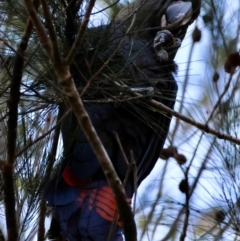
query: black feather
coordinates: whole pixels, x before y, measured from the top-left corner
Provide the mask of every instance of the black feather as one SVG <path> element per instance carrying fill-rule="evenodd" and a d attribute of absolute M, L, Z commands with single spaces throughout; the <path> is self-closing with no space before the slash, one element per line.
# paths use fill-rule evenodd
<path fill-rule="evenodd" d="M 171 108 L 174 106 L 177 90 L 177 85 L 172 74 L 177 72 L 177 67 L 173 60 L 174 54 L 166 61 L 162 61 L 158 56 L 153 46 L 153 40 L 154 36 L 152 31 L 136 35 L 128 33 L 129 29 L 128 20 L 124 25 L 119 17 L 116 22 L 87 30 L 84 41 L 71 68 L 72 75 L 80 94 L 81 94 L 89 80 L 91 80 L 89 87 L 82 97 L 85 108 L 113 164 L 118 175 L 122 182 L 126 179 L 127 166 L 114 133 L 118 135 L 122 146 L 129 162 L 134 159 L 137 169 L 137 180 L 134 180 L 133 172 L 131 172 L 125 187 L 128 198 L 132 198 L 134 191 L 134 181 L 139 186 L 152 170 L 158 159 L 168 133 L 171 118 L 169 114 L 156 110 L 150 105 L 149 100 L 154 99 Z M 106 220 L 98 209 L 98 198 L 92 198 L 96 193 L 100 193 L 108 187 L 107 182 L 96 156 L 72 113 L 62 124 L 62 130 L 64 153 L 61 169 L 48 184 L 44 191 L 44 197 L 50 205 L 55 207 L 54 214 L 59 221 L 63 233 L 70 241 L 81 240 L 90 240 L 103 241 L 107 240 L 114 217 L 110 220 Z M 120 225 L 115 225 L 115 229 L 111 240 L 122 240 Z M 168 5 L 164 4 L 158 10 L 157 19 L 161 17 Z M 137 22 L 143 30 L 143 24 L 137 17 Z M 153 15 L 147 19 L 153 23 Z M 114 196 L 108 193 L 112 203 Z M 141 87 L 144 91 L 138 92 Z M 183 26 L 184 31 L 188 26 Z"/>

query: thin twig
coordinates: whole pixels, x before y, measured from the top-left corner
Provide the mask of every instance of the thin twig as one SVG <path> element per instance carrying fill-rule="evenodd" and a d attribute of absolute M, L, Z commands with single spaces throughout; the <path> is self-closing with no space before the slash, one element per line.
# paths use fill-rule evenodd
<path fill-rule="evenodd" d="M 191 60 L 193 52 L 193 47 L 194 49 L 195 42 L 192 42 L 191 46 L 187 63 L 186 73 L 185 74 L 185 78 L 183 84 L 182 90 L 182 94 L 180 102 L 180 107 L 178 112 L 181 113 L 182 113 L 183 108 L 184 104 L 184 100 L 187 89 L 189 77 L 189 73 Z M 176 135 L 175 135 L 180 123 L 178 118 L 176 121 L 176 123 L 174 129 L 172 133 L 172 138 L 171 143 L 174 143 L 174 139 Z"/>
<path fill-rule="evenodd" d="M 54 127 L 53 127 L 44 134 L 39 137 L 33 141 L 29 142 L 29 144 L 28 144 L 21 150 L 16 154 L 16 158 L 17 157 L 21 155 L 30 147 L 38 142 L 44 138 L 57 128 L 67 116 L 72 110 L 73 109 L 69 109 L 58 121 Z"/>
<path fill-rule="evenodd" d="M 208 119 L 207 123 L 210 121 L 213 116 L 215 112 L 215 111 L 221 103 L 223 96 L 225 95 L 228 90 L 230 86 L 231 80 L 232 82 L 233 73 L 231 73 L 228 80 L 227 84 L 225 86 L 223 93 L 219 96 L 218 100 L 214 106 L 212 111 Z"/>
<path fill-rule="evenodd" d="M 52 44 L 42 23 L 41 22 L 40 18 L 39 18 L 36 10 L 31 0 L 24 0 L 25 4 L 31 19 L 35 27 L 36 31 L 41 43 L 45 50 L 49 58 L 52 59 Z"/>
<path fill-rule="evenodd" d="M 154 223 L 154 227 L 152 231 L 151 240 L 154 240 L 154 237 L 158 226 L 160 222 L 164 219 L 165 207 L 163 207 L 161 211 L 160 216 L 159 214 L 155 222 Z"/>
<path fill-rule="evenodd" d="M 103 64 L 99 69 L 88 81 L 82 91 L 80 95 L 80 97 L 84 97 L 83 96 L 86 92 L 93 80 L 95 80 L 97 77 L 104 69 L 112 59 L 119 49 L 123 41 L 125 36 L 128 34 L 129 34 L 130 31 L 133 26 L 133 22 L 135 21 L 135 18 L 133 18 L 130 25 L 127 30 L 125 34 L 124 34 L 114 50 L 109 57 Z M 136 9 L 134 12 L 137 11 Z M 117 27 L 118 28 L 120 25 Z"/>
<path fill-rule="evenodd" d="M 240 145 L 240 139 L 236 138 L 211 128 L 207 125 L 206 124 L 202 124 L 183 115 L 175 111 L 170 108 L 159 102 L 154 100 L 150 100 L 149 103 L 156 108 L 162 110 L 171 115 L 174 116 L 179 119 L 198 128 L 198 129 L 215 136 L 220 139 L 227 140 L 238 145 Z"/>
<path fill-rule="evenodd" d="M 46 0 L 40 0 L 42 5 L 44 18 L 45 18 L 49 35 L 51 42 L 52 56 L 51 56 L 54 60 L 56 62 L 61 61 L 61 56 L 59 51 L 57 38 L 54 26 L 53 25 L 51 14 L 49 8 L 49 7 Z"/>
<path fill-rule="evenodd" d="M 180 241 L 184 241 L 187 233 L 188 222 L 190 214 L 189 206 L 189 202 L 192 195 L 196 187 L 199 182 L 199 180 L 202 174 L 206 167 L 206 165 L 209 159 L 209 157 L 212 152 L 213 147 L 216 140 L 216 136 L 213 140 L 211 145 L 207 153 L 195 179 L 190 190 L 188 189 L 186 193 L 186 202 L 185 207 L 186 213 L 184 223 L 183 230 L 180 237 Z M 185 178 L 187 181 L 188 184 L 188 178 L 187 174 L 185 174 Z"/>
<path fill-rule="evenodd" d="M 139 6 L 115 28 L 115 30 L 119 28 L 127 21 L 132 17 L 133 17 L 129 26 L 125 34 L 121 35 L 122 36 L 117 36 L 117 38 L 121 38 L 121 39 L 116 47 L 109 57 L 103 64 L 95 74 L 90 78 L 85 86 L 82 91 L 80 95 L 80 97 L 83 97 L 93 80 L 95 80 L 97 77 L 103 70 L 108 64 L 112 59 L 119 49 L 123 41 L 125 36 L 129 34 L 133 26 L 136 19 L 136 13 L 140 10 L 143 5 L 147 3 L 147 0 L 144 1 L 144 2 L 139 5 L 141 6 Z M 112 39 L 111 39 L 112 41 L 114 40 Z M 139 71 L 141 71 L 140 69 Z"/>
<path fill-rule="evenodd" d="M 124 160 L 127 165 L 129 165 L 129 161 L 128 160 L 125 152 L 122 145 L 119 137 L 117 132 L 113 132 L 115 138 L 117 142 L 121 152 L 123 156 Z"/>
<path fill-rule="evenodd" d="M 185 215 L 183 227 L 179 241 L 184 241 L 186 237 L 188 225 L 189 218 L 190 214 L 189 205 L 190 198 L 189 191 L 189 186 L 187 186 L 187 191 L 186 189 L 185 195 L 186 199 L 185 204 L 186 215 Z M 188 178 L 188 173 L 185 173 L 185 180 L 187 184 L 188 185 L 189 185 Z"/>
<path fill-rule="evenodd" d="M 18 237 L 18 229 L 16 213 L 15 193 L 14 176 L 13 178 L 14 172 L 15 155 L 16 147 L 17 132 L 18 118 L 18 106 L 20 99 L 20 89 L 23 71 L 24 63 L 23 57 L 28 44 L 29 39 L 33 28 L 33 25 L 29 17 L 21 40 L 17 50 L 16 58 L 14 66 L 12 79 L 10 89 L 10 94 L 8 102 L 9 116 L 7 124 L 8 129 L 7 140 L 7 161 L 3 168 L 3 184 L 4 196 L 5 210 L 8 239 L 10 241 L 17 241 Z"/>
<path fill-rule="evenodd" d="M 168 232 L 161 241 L 167 241 L 171 240 L 171 236 L 174 234 L 175 234 L 177 227 L 178 221 L 179 223 L 180 218 L 184 212 L 185 210 L 185 206 L 183 206 L 179 212 L 177 216 L 177 217 L 174 218 L 174 222 L 172 223 L 170 228 Z"/>
<path fill-rule="evenodd" d="M 220 21 L 219 18 L 217 15 L 217 13 L 215 5 L 213 0 L 211 0 L 211 9 L 212 9 L 214 13 L 213 13 L 216 17 L 217 24 L 218 30 L 221 36 L 221 38 L 223 42 L 224 49 L 226 53 L 227 54 L 228 54 L 227 52 L 227 48 L 226 39 L 225 41 L 226 37 L 224 35 L 222 25 L 222 18 Z"/>
<path fill-rule="evenodd" d="M 47 160 L 47 165 L 45 173 L 42 179 L 42 180 L 41 184 L 40 184 L 37 192 L 40 193 L 48 181 L 51 175 L 51 173 L 54 163 L 56 159 L 57 149 L 58 146 L 60 133 L 61 127 L 60 125 L 62 122 L 71 111 L 71 109 L 67 111 L 63 116 L 62 111 L 61 105 L 59 108 L 57 123 L 55 126 L 55 130 L 53 138 L 52 146 L 51 147 L 51 151 L 48 155 Z"/>
<path fill-rule="evenodd" d="M 32 62 L 28 60 L 30 59 L 24 58 L 26 57 L 21 55 L 22 54 L 20 53 L 18 53 L 19 55 L 20 54 L 23 59 L 24 59 L 24 60 L 32 69 L 33 70 L 37 72 L 41 75 L 43 74 L 41 73 L 40 73 L 38 68 L 31 63 Z M 8 43 L 7 40 L 0 37 L 0 41 L 2 41 L 4 45 L 10 49 L 13 53 L 17 54 L 17 53 L 17 50 Z M 49 82 L 54 88 L 60 92 L 62 91 L 58 88 L 59 87 L 53 84 L 53 83 Z M 46 80 L 48 80 L 47 78 Z"/>
<path fill-rule="evenodd" d="M 70 65 L 72 62 L 80 46 L 84 36 L 88 23 L 89 22 L 91 13 L 96 1 L 97 0 L 90 0 L 89 4 L 86 11 L 85 15 L 79 30 L 77 34 L 76 38 L 71 49 L 68 54 L 68 55 L 65 60 L 66 65 Z"/>
<path fill-rule="evenodd" d="M 127 170 L 123 183 L 124 188 L 128 187 L 127 186 L 128 180 L 129 182 L 129 177 L 132 171 L 135 171 L 133 170 L 134 166 L 133 167 L 134 162 L 132 160 L 131 163 L 128 161 L 126 154 L 124 150 L 121 142 L 117 132 L 113 132 L 114 135 L 119 147 L 122 154 L 125 162 L 127 166 Z M 136 190 L 135 187 L 135 179 L 134 181 L 134 191 Z M 132 151 L 130 151 L 131 153 L 132 156 Z M 113 222 L 112 226 L 113 228 L 113 224 L 114 224 Z M 115 218 L 116 220 L 118 219 L 116 218 Z M 109 237 L 111 237 L 110 234 Z M 133 177 L 135 178 L 135 176 Z M 134 176 L 134 173 L 133 174 Z M 137 181 L 137 178 L 136 179 Z"/>
<path fill-rule="evenodd" d="M 140 240 L 142 240 L 143 237 L 145 233 L 146 232 L 149 225 L 152 220 L 154 213 L 156 209 L 158 203 L 162 195 L 162 191 L 163 185 L 164 177 L 166 173 L 167 167 L 169 162 L 167 161 L 166 161 L 163 169 L 162 176 L 160 179 L 158 192 L 157 195 L 157 196 L 154 202 L 151 206 L 151 209 L 145 221 L 143 229 Z"/>
<path fill-rule="evenodd" d="M 134 151 L 130 150 L 131 159 L 131 163 L 133 174 L 134 190 L 135 196 L 133 206 L 133 214 L 135 214 L 136 204 L 137 191 L 138 185 L 137 170 L 136 161 L 135 163 L 133 152 Z"/>
<path fill-rule="evenodd" d="M 188 223 L 190 214 L 189 205 L 191 195 L 189 193 L 189 189 L 188 187 L 186 194 L 185 192 L 186 199 L 185 203 L 186 213 L 184 221 L 183 229 L 180 237 L 180 241 L 184 241 L 187 233 Z M 195 156 L 202 139 L 204 135 L 204 133 L 202 132 L 200 137 L 193 154 L 189 164 L 184 174 L 185 175 L 185 179 L 188 185 L 188 176 L 190 168 L 191 167 Z M 204 169 L 207 159 L 206 157 L 205 160 L 205 161 L 202 167 L 198 173 L 199 174 L 200 172 L 200 175 L 196 178 L 193 186 L 191 190 L 191 194 L 195 188 L 199 178 L 201 174 Z"/>
<path fill-rule="evenodd" d="M 193 183 L 189 192 L 189 197 L 191 197 L 196 187 L 201 176 L 203 171 L 205 170 L 206 166 L 206 165 L 213 150 L 214 145 L 216 141 L 216 137 L 214 137 L 214 140 L 213 138 L 210 148 L 209 146 L 208 152 L 207 152 L 203 161 L 196 177 Z"/>
<path fill-rule="evenodd" d="M 46 204 L 45 200 L 41 200 L 40 202 L 39 219 L 38 232 L 37 241 L 44 241 L 45 239 L 44 240 L 45 232 L 45 218 L 46 208 Z"/>

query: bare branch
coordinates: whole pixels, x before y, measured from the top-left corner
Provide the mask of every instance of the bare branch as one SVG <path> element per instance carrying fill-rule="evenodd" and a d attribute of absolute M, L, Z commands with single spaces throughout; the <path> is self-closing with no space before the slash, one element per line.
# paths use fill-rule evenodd
<path fill-rule="evenodd" d="M 37 240 L 40 241 L 44 241 L 45 239 L 44 240 L 45 232 L 45 218 L 46 208 L 46 204 L 44 200 L 41 200 L 40 203 L 39 218 L 38 232 L 38 236 Z"/>
<path fill-rule="evenodd" d="M 156 198 L 152 205 L 151 204 L 151 209 L 144 223 L 143 231 L 142 232 L 140 240 L 141 238 L 141 241 L 143 237 L 153 218 L 153 216 L 160 199 L 161 199 L 162 195 L 163 187 L 163 183 L 165 176 L 167 168 L 169 162 L 166 161 L 164 166 L 163 169 L 162 176 L 159 181 L 160 181 L 158 187 L 158 192 L 156 196 Z"/>
<path fill-rule="evenodd" d="M 119 213 L 122 218 L 123 227 L 125 235 L 127 241 L 132 241 L 136 240 L 136 227 L 130 205 L 128 203 L 126 194 L 122 185 L 115 171 L 111 161 L 96 132 L 86 111 L 80 98 L 77 90 L 70 73 L 68 64 L 70 64 L 73 57 L 74 57 L 75 53 L 70 53 L 67 59 L 66 63 L 60 63 L 51 58 L 52 64 L 55 71 L 59 79 L 59 82 L 76 117 L 78 122 L 92 147 L 99 161 L 107 179 L 109 184 L 112 189 L 115 196 Z M 38 35 L 42 44 L 48 55 L 50 59 L 51 57 L 51 52 L 52 48 L 49 40 L 46 34 L 46 32 L 38 17 L 36 12 L 30 0 L 25 0 L 25 3 L 36 29 Z M 89 5 L 87 12 L 85 16 L 85 20 L 80 29 L 78 33 L 77 41 L 75 43 L 74 48 L 74 52 L 76 46 L 78 47 L 81 42 L 83 31 L 86 28 L 93 5 L 94 7 L 95 0 L 92 0 Z"/>
<path fill-rule="evenodd" d="M 211 128 L 206 124 L 202 124 L 183 115 L 175 111 L 161 103 L 151 99 L 150 104 L 153 106 L 158 109 L 163 110 L 167 113 L 178 118 L 183 121 L 196 127 L 200 130 L 205 131 L 203 132 L 209 133 L 215 136 L 220 139 L 227 140 L 233 143 L 240 145 L 240 139 L 232 137 L 232 136 L 225 134 L 219 131 L 217 131 Z"/>
<path fill-rule="evenodd" d="M 82 23 L 80 27 L 74 43 L 70 51 L 69 52 L 67 57 L 65 61 L 66 63 L 66 65 L 70 65 L 72 62 L 80 46 L 84 36 L 84 34 L 86 30 L 88 23 L 89 22 L 91 13 L 96 1 L 97 0 L 90 0 L 89 4 Z"/>
<path fill-rule="evenodd" d="M 218 100 L 214 106 L 212 111 L 208 119 L 207 123 L 210 121 L 213 116 L 215 112 L 215 111 L 221 103 L 223 96 L 225 95 L 228 90 L 230 86 L 231 80 L 232 82 L 233 73 L 231 73 L 228 80 L 227 84 L 225 86 L 223 93 L 219 96 Z"/>
<path fill-rule="evenodd" d="M 55 126 L 55 130 L 53 138 L 52 146 L 51 147 L 51 151 L 48 155 L 47 161 L 47 165 L 45 173 L 42 179 L 41 185 L 39 185 L 39 187 L 38 192 L 40 193 L 45 185 L 49 179 L 51 175 L 51 173 L 54 163 L 56 159 L 57 149 L 59 141 L 60 131 L 61 128 L 60 125 L 63 119 L 70 113 L 71 109 L 69 110 L 62 116 L 62 109 L 60 106 L 58 114 L 58 120 L 56 125 Z"/>
<path fill-rule="evenodd" d="M 82 101 L 79 97 L 79 95 L 72 79 L 62 79 L 60 82 L 65 93 L 76 117 L 78 122 L 79 123 L 94 151 L 94 152 L 98 159 L 106 177 L 111 188 L 112 188 L 117 204 L 118 209 L 123 225 L 126 241 L 132 241 L 136 240 L 136 228 L 134 218 L 129 203 L 128 203 L 126 194 L 122 184 L 118 177 L 110 159 L 98 136 L 84 107 Z M 70 73 L 66 73 L 66 76 L 70 75 Z"/>
<path fill-rule="evenodd" d="M 52 50 L 52 57 L 54 60 L 55 61 L 59 61 L 61 60 L 61 56 L 59 51 L 57 38 L 55 30 L 53 24 L 51 14 L 49 8 L 49 7 L 46 0 L 40 0 L 42 5 L 43 11 L 44 16 L 46 21 L 47 27 L 49 34 L 51 42 Z"/>
<path fill-rule="evenodd" d="M 187 63 L 186 71 L 184 80 L 182 90 L 181 98 L 180 103 L 180 107 L 178 112 L 181 114 L 183 109 L 184 103 L 185 94 L 187 89 L 189 78 L 189 74 L 191 59 L 193 54 L 193 50 L 194 48 L 195 42 L 192 42 L 191 46 Z M 177 129 L 178 131 L 179 123 L 179 119 L 177 119 L 174 128 L 172 135 L 172 139 L 171 141 L 173 144 L 175 136 Z"/>
<path fill-rule="evenodd" d="M 50 59 L 51 59 L 52 55 L 52 44 L 42 23 L 41 22 L 40 18 L 39 18 L 36 10 L 34 6 L 34 5 L 31 0 L 24 0 L 25 4 L 31 19 L 32 20 L 39 38 L 41 43 Z"/>
<path fill-rule="evenodd" d="M 26 26 L 25 31 L 23 35 L 17 50 L 16 58 L 14 66 L 12 79 L 10 87 L 10 96 L 8 102 L 9 116 L 7 124 L 8 129 L 7 140 L 7 161 L 3 168 L 3 184 L 4 194 L 5 210 L 8 239 L 10 241 L 17 241 L 18 237 L 18 233 L 15 204 L 15 199 L 14 176 L 13 178 L 14 172 L 15 155 L 16 147 L 17 130 L 18 120 L 18 106 L 20 99 L 20 88 L 22 77 L 24 64 L 24 60 L 23 56 L 28 44 L 29 39 L 32 31 L 33 25 L 29 17 Z"/>

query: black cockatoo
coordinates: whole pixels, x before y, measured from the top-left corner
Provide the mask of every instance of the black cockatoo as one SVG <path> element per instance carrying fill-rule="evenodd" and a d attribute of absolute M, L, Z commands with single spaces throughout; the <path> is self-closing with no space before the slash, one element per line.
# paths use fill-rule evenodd
<path fill-rule="evenodd" d="M 103 66 L 102 70 L 91 83 L 83 97 L 85 108 L 110 158 L 121 181 L 126 182 L 125 189 L 130 202 L 134 192 L 134 182 L 139 186 L 143 179 L 150 173 L 158 158 L 165 141 L 168 131 L 171 118 L 168 114 L 154 109 L 148 102 L 152 98 L 173 109 L 177 90 L 177 86 L 172 73 L 177 71 L 173 59 L 185 35 L 187 28 L 198 16 L 200 9 L 200 0 L 184 1 L 142 0 L 132 4 L 121 11 L 113 23 L 86 30 L 86 38 L 72 68 L 72 74 L 80 93 L 81 93 L 87 81 Z M 68 241 L 122 241 L 121 217 L 118 217 L 115 199 L 97 159 L 83 132 L 78 125 L 74 115 L 70 115 L 62 124 L 62 132 L 64 152 L 61 168 L 45 187 L 43 195 L 49 206 L 53 207 L 53 216 L 49 238 L 57 238 L 60 232 Z M 124 158 L 124 153 L 130 163 L 133 159 L 137 169 L 137 181 L 132 172 L 126 177 L 128 167 Z M 118 140 L 120 141 L 123 150 L 121 150 Z"/>

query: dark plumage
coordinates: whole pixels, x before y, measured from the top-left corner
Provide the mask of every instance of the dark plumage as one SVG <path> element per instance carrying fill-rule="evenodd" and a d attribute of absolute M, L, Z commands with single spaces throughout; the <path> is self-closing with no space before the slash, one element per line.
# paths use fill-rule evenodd
<path fill-rule="evenodd" d="M 160 111 L 155 111 L 148 102 L 152 98 L 173 109 L 177 90 L 177 86 L 172 74 L 177 69 L 171 55 L 162 60 L 159 51 L 165 50 L 165 46 L 154 48 L 153 43 L 154 35 L 150 40 L 142 35 L 134 36 L 130 34 L 125 34 L 128 28 L 128 24 L 117 27 L 121 21 L 117 20 L 116 24 L 89 29 L 86 35 L 86 40 L 75 61 L 76 65 L 72 67 L 72 73 L 80 93 L 88 80 L 105 64 L 105 68 L 94 79 L 84 95 L 85 107 L 98 134 L 122 182 L 126 178 L 127 166 L 114 133 L 118 135 L 128 160 L 134 159 L 137 167 L 137 185 L 139 186 L 143 179 L 150 173 L 158 158 L 165 141 L 168 132 L 171 116 Z M 62 130 L 64 154 L 60 171 L 48 183 L 44 191 L 44 197 L 47 201 L 49 206 L 53 206 L 54 222 L 59 221 L 61 231 L 66 238 L 71 241 L 88 240 L 107 241 L 109 233 L 112 227 L 113 231 L 109 240 L 122 241 L 121 224 L 116 211 L 116 205 L 114 197 L 96 157 L 91 147 L 72 114 L 62 123 Z M 126 193 L 130 201 L 134 192 L 134 176 L 132 171 L 126 183 Z M 166 40 L 170 33 L 164 33 L 156 41 Z M 172 35 L 168 46 L 173 46 Z M 146 95 L 136 99 L 136 94 Z M 159 5 L 160 13 L 164 12 Z"/>

